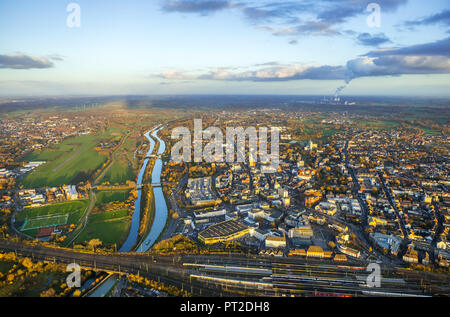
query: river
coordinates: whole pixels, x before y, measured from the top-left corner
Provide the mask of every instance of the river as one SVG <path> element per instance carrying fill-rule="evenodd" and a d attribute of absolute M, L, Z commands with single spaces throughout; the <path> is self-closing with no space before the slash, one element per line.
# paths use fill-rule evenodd
<path fill-rule="evenodd" d="M 155 214 L 153 223 L 150 232 L 138 248 L 136 252 L 146 252 L 155 242 L 158 238 L 162 232 L 165 226 L 167 220 L 168 214 L 168 209 L 161 186 L 161 182 L 162 160 L 158 158 L 155 162 L 152 173 L 152 185 L 154 197 L 155 205 Z M 157 134 L 162 128 L 153 131 L 152 135 L 157 141 L 158 139 L 160 145 L 157 153 L 159 157 L 165 151 L 165 143 L 162 139 L 157 136 Z"/>
<path fill-rule="evenodd" d="M 151 182 L 152 184 L 155 203 L 155 216 L 149 233 L 140 245 L 136 248 L 136 252 L 145 252 L 151 248 L 162 232 L 166 223 L 168 215 L 168 209 L 160 183 L 161 181 L 162 161 L 159 157 L 155 162 L 152 172 Z M 165 142 L 156 134 L 165 127 L 160 125 L 148 131 L 144 135 L 150 143 L 150 146 L 138 175 L 137 181 L 138 195 L 135 202 L 130 231 L 126 241 L 119 250 L 119 252 L 130 252 L 137 241 L 139 228 L 141 207 L 141 197 L 142 191 L 141 187 L 143 178 L 149 159 L 148 157 L 152 154 L 155 146 L 155 138 L 159 143 L 159 147 L 157 152 L 158 157 L 165 151 L 166 147 Z M 119 279 L 117 275 L 113 275 L 108 278 L 100 285 L 94 291 L 89 297 L 102 297 L 106 295 L 113 286 L 117 283 Z"/>

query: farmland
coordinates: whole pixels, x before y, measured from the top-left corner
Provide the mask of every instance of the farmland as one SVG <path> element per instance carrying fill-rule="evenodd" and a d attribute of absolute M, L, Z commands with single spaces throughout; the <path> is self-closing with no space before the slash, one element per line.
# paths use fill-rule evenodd
<path fill-rule="evenodd" d="M 115 211 L 92 214 L 88 220 L 88 224 L 84 231 L 80 234 L 74 242 L 77 243 L 82 243 L 90 240 L 96 238 L 100 239 L 104 245 L 113 245 L 115 244 L 119 247 L 125 241 L 131 224 L 131 217 L 128 216 L 128 210 L 117 210 Z"/>
<path fill-rule="evenodd" d="M 127 200 L 129 196 L 130 190 L 116 190 L 112 191 L 101 191 L 97 193 L 97 197 L 96 206 L 106 204 L 111 202 L 118 201 L 123 202 Z"/>
<path fill-rule="evenodd" d="M 105 169 L 103 173 L 97 178 L 97 183 L 101 183 L 108 182 L 112 184 L 124 184 L 128 180 L 135 180 L 138 167 L 137 165 L 137 161 L 134 157 L 134 153 L 136 149 L 137 143 L 140 136 L 137 132 L 131 134 L 126 136 L 123 141 L 120 145 L 118 149 L 112 154 L 112 158 L 110 163 Z"/>
<path fill-rule="evenodd" d="M 90 135 L 82 135 L 68 138 L 59 144 L 42 151 L 35 151 L 25 156 L 22 160 L 29 161 L 46 161 L 46 163 L 39 167 L 21 181 L 21 185 L 27 188 L 31 188 L 49 186 L 57 186 L 63 184 L 72 184 L 88 180 L 93 173 L 108 159 L 106 154 L 97 152 L 94 148 L 101 142 L 107 141 L 122 131 L 120 128 L 110 127 L 104 132 L 100 132 Z"/>

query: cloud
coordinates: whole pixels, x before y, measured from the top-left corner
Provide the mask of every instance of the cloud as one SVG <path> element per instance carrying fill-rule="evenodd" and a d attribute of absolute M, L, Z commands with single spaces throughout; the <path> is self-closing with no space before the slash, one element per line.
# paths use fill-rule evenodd
<path fill-rule="evenodd" d="M 43 57 L 35 57 L 28 55 L 23 54 L 19 53 L 15 55 L 10 54 L 0 55 L 0 68 L 21 69 L 39 69 L 50 68 L 54 66 L 54 63 L 47 58 Z"/>
<path fill-rule="evenodd" d="M 248 21 L 259 29 L 267 31 L 276 36 L 299 36 L 303 35 L 326 36 L 333 36 L 343 34 L 335 27 L 354 17 L 367 14 L 366 9 L 368 1 L 358 0 L 326 0 L 320 1 L 314 0 L 292 1 L 256 1 L 244 0 L 239 2 L 235 2 L 224 0 L 180 0 L 176 1 L 164 1 L 161 9 L 166 12 L 176 12 L 206 15 L 220 10 L 233 9 L 238 10 L 246 21 Z M 394 11 L 409 0 L 377 0 L 377 3 L 382 7 L 384 12 Z"/>
<path fill-rule="evenodd" d="M 275 66 L 282 65 L 279 62 L 275 61 L 270 61 L 272 62 L 268 62 L 262 63 L 254 64 L 254 66 Z"/>
<path fill-rule="evenodd" d="M 392 42 L 390 40 L 384 33 L 380 33 L 372 35 L 368 33 L 362 33 L 358 35 L 357 39 L 357 43 L 367 46 L 377 46 L 383 44 Z"/>
<path fill-rule="evenodd" d="M 307 0 L 302 2 L 281 1 L 268 3 L 261 5 L 244 4 L 241 6 L 241 10 L 247 20 L 253 23 L 267 22 L 271 22 L 275 20 L 278 20 L 288 24 L 292 24 L 298 22 L 298 15 L 312 10 L 315 6 L 313 2 Z"/>
<path fill-rule="evenodd" d="M 450 73 L 450 58 L 443 56 L 415 56 L 387 55 L 389 56 L 374 57 L 364 56 L 351 60 L 347 62 L 347 68 L 349 77 L 347 81 L 360 77 L 389 76 L 397 76 L 411 74 L 441 74 Z"/>
<path fill-rule="evenodd" d="M 51 54 L 53 55 L 49 55 L 48 58 L 55 61 L 63 61 L 65 57 L 65 56 L 58 54 Z"/>
<path fill-rule="evenodd" d="M 450 26 L 450 10 L 444 10 L 444 11 L 416 20 L 408 21 L 403 24 L 407 27 L 412 27 L 426 25 L 440 24 L 446 26 Z"/>
<path fill-rule="evenodd" d="M 347 21 L 351 18 L 355 17 L 362 14 L 367 14 L 366 10 L 367 6 L 371 1 L 347 0 L 338 1 L 332 0 L 324 0 L 328 5 L 321 8 L 318 13 L 317 17 L 318 19 L 327 21 L 332 24 L 336 24 L 343 23 Z M 382 8 L 383 12 L 391 12 L 397 10 L 401 6 L 407 3 L 409 0 L 379 0 L 375 2 Z"/>
<path fill-rule="evenodd" d="M 157 76 L 169 80 L 181 80 L 192 79 L 196 79 L 196 77 L 191 75 L 186 71 L 182 70 L 167 70 Z"/>
<path fill-rule="evenodd" d="M 301 24 L 294 26 L 290 27 L 276 28 L 268 26 L 262 26 L 257 28 L 268 31 L 275 36 L 294 36 L 305 35 L 328 36 L 333 36 L 342 34 L 338 31 L 330 28 L 330 24 L 326 22 L 320 21 L 308 21 Z"/>
<path fill-rule="evenodd" d="M 381 76 L 396 76 L 408 74 L 439 74 L 450 73 L 450 37 L 433 42 L 408 46 L 406 47 L 381 49 L 369 52 L 365 55 L 347 62 L 347 67 L 350 80 L 358 77 Z"/>
<path fill-rule="evenodd" d="M 204 73 L 194 73 L 183 71 L 166 71 L 156 76 L 165 79 L 190 80 L 194 79 L 201 80 L 241 81 L 283 81 L 309 79 L 312 80 L 344 80 L 346 77 L 346 71 L 345 67 L 339 66 L 327 66 L 329 65 L 319 66 L 291 65 L 282 65 L 278 66 L 261 67 L 254 70 L 238 71 L 231 71 L 227 69 L 221 68 L 214 69 Z"/>
<path fill-rule="evenodd" d="M 256 64 L 250 67 L 237 68 L 223 67 L 201 72 L 190 72 L 182 70 L 168 70 L 155 76 L 168 80 L 206 80 L 267 82 L 299 80 L 345 80 L 348 84 L 351 80 L 361 77 L 394 76 L 413 74 L 450 74 L 450 37 L 439 41 L 400 48 L 381 49 L 369 52 L 366 54 L 350 60 L 344 65 L 305 65 L 291 64 L 285 65 L 274 62 Z"/>
<path fill-rule="evenodd" d="M 206 15 L 214 12 L 230 8 L 234 6 L 232 2 L 224 0 L 178 0 L 176 1 L 164 1 L 164 4 L 162 6 L 162 10 L 168 12 L 191 13 L 197 13 L 202 15 Z"/>
<path fill-rule="evenodd" d="M 450 37 L 433 42 L 421 44 L 413 45 L 407 47 L 384 49 L 372 51 L 366 54 L 368 56 L 375 57 L 379 56 L 394 55 L 417 55 L 440 56 L 445 56 L 450 57 Z"/>

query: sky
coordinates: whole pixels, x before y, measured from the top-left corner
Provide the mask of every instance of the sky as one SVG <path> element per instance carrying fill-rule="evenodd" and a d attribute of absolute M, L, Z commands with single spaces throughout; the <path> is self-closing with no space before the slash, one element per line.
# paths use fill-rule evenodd
<path fill-rule="evenodd" d="M 450 2 L 446 0 L 311 0 L 295 1 L 273 0 L 151 0 L 81 0 L 75 1 L 53 0 L 0 0 L 0 96 L 68 95 L 179 94 L 302 94 L 332 95 L 338 90 L 347 95 L 389 95 L 450 97 Z"/>

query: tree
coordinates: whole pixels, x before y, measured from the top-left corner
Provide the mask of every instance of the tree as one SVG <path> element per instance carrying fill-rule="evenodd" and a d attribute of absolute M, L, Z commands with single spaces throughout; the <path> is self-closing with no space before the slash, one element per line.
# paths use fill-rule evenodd
<path fill-rule="evenodd" d="M 88 242 L 88 247 L 95 251 L 95 248 L 101 245 L 102 245 L 102 241 L 100 239 L 96 238 L 92 239 Z"/>
<path fill-rule="evenodd" d="M 81 291 L 77 289 L 77 290 L 74 291 L 73 294 L 74 297 L 80 297 L 81 295 Z"/>
<path fill-rule="evenodd" d="M 14 280 L 15 276 L 14 274 L 8 274 L 7 277 L 7 281 L 10 283 Z"/>
<path fill-rule="evenodd" d="M 42 297 L 54 297 L 56 293 L 54 289 L 52 288 L 51 288 L 47 290 L 42 292 L 40 295 Z"/>

